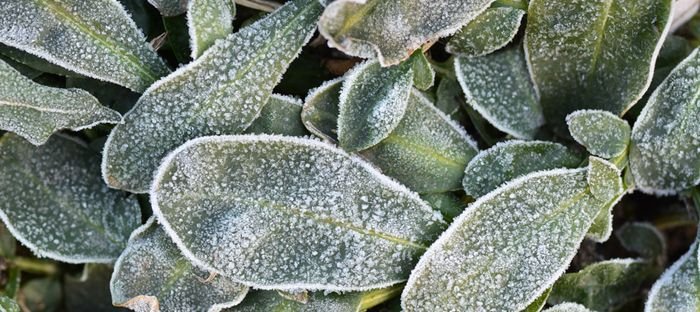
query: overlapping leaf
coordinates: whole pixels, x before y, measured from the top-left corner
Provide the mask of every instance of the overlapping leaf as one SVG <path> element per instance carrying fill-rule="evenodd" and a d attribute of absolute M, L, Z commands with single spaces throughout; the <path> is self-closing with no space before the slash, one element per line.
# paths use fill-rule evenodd
<path fill-rule="evenodd" d="M 23 76 L 6 63 L 0 60 L 0 129 L 14 132 L 36 145 L 44 144 L 54 132 L 60 129 L 80 130 L 101 123 L 118 123 L 121 119 L 120 114 L 108 108 L 104 107 L 92 96 L 86 91 L 75 89 L 61 89 L 48 87 L 38 84 Z"/>
<path fill-rule="evenodd" d="M 686 312 L 697 311 L 700 307 L 700 301 L 697 294 L 700 293 L 700 278 L 698 254 L 698 241 L 696 240 L 691 246 L 689 250 L 668 269 L 652 287 L 645 305 L 645 312 L 664 312 L 668 311 L 681 312 Z"/>
<path fill-rule="evenodd" d="M 612 214 L 612 210 L 616 204 L 620 201 L 625 192 L 622 180 L 617 178 L 622 174 L 616 165 L 596 157 L 589 157 L 589 167 L 591 171 L 587 177 L 590 193 L 600 201 L 606 203 L 602 207 L 588 231 L 587 238 L 600 243 L 607 241 L 610 237 L 613 231 Z M 615 181 L 614 183 L 609 181 Z"/>
<path fill-rule="evenodd" d="M 65 308 L 67 312 L 80 312 L 84 311 L 99 312 L 105 312 L 120 311 L 111 304 L 111 298 L 109 286 L 112 270 L 111 265 L 99 264 L 86 264 L 81 274 L 75 276 L 67 275 L 64 279 L 64 296 Z"/>
<path fill-rule="evenodd" d="M 632 132 L 632 144 L 629 157 L 631 171 L 638 188 L 645 192 L 663 194 L 674 193 L 696 185 L 700 182 L 700 101 L 696 95 L 700 90 L 700 56 L 697 49 L 683 61 L 653 93 L 634 126 Z"/>
<path fill-rule="evenodd" d="M 385 300 L 389 297 L 397 295 L 401 290 L 400 285 L 388 288 L 362 292 L 355 292 L 339 294 L 337 293 L 324 294 L 323 292 L 316 292 L 311 294 L 307 294 L 308 298 L 302 302 L 283 297 L 280 292 L 272 291 L 257 291 L 253 292 L 247 296 L 243 303 L 227 311 L 234 312 L 282 311 L 289 312 L 351 312 L 364 311 L 373 306 Z"/>
<path fill-rule="evenodd" d="M 576 303 L 562 303 L 547 309 L 542 312 L 595 312 L 586 308 L 586 307 Z"/>
<path fill-rule="evenodd" d="M 302 122 L 300 117 L 302 112 L 302 104 L 300 100 L 291 97 L 273 94 L 269 99 L 267 104 L 262 108 L 260 115 L 245 132 L 253 134 L 276 134 L 294 136 L 300 136 L 309 135 Z"/>
<path fill-rule="evenodd" d="M 556 125 L 563 125 L 565 116 L 576 110 L 589 108 L 605 110 L 621 115 L 640 99 L 650 84 L 654 63 L 670 25 L 671 0 L 582 0 L 565 1 L 532 0 L 529 5 L 525 44 L 533 80 L 539 93 L 546 119 Z"/>
<path fill-rule="evenodd" d="M 647 223 L 634 222 L 625 224 L 614 232 L 623 247 L 629 251 L 634 252 L 648 259 L 653 259 L 659 257 L 663 257 L 666 253 L 666 245 L 663 234 L 655 227 L 651 224 Z"/>
<path fill-rule="evenodd" d="M 126 244 L 129 233 L 140 223 L 140 209 L 135 199 L 120 192 L 108 189 L 99 179 L 99 157 L 77 141 L 63 136 L 54 136 L 44 145 L 37 147 L 12 134 L 5 134 L 0 141 L 0 198 L 4 198 L 0 205 L 0 217 L 17 239 L 38 255 L 69 263 L 110 262 L 117 257 Z"/>
<path fill-rule="evenodd" d="M 192 59 L 196 59 L 200 56 L 219 39 L 223 39 L 233 31 L 233 26 L 232 22 L 236 12 L 234 0 L 191 0 L 188 6 L 187 15 Z"/>
<path fill-rule="evenodd" d="M 0 7 L 0 42 L 33 54 L 73 72 L 86 76 L 118 84 L 136 91 L 142 91 L 170 71 L 147 43 L 146 39 L 119 3 L 115 0 L 76 0 L 70 1 L 38 0 L 36 1 L 9 1 Z"/>
<path fill-rule="evenodd" d="M 147 223 L 133 232 L 127 247 L 116 262 L 114 271 L 110 286 L 113 304 L 117 306 L 130 307 L 149 307 L 145 311 L 153 311 L 159 308 L 164 311 L 218 311 L 224 308 L 231 307 L 241 302 L 248 291 L 248 287 L 231 281 L 225 277 L 217 275 L 211 275 L 207 271 L 194 267 L 180 252 L 177 247 L 166 234 L 155 222 L 155 218 L 151 217 Z"/>
<path fill-rule="evenodd" d="M 124 124 L 119 125 L 113 130 L 105 147 L 103 163 L 103 177 L 110 186 L 136 192 L 145 192 L 150 184 L 153 172 L 167 153 L 191 138 L 207 135 L 240 133 L 250 125 L 268 100 L 274 87 L 290 63 L 313 33 L 321 5 L 315 0 L 296 0 L 287 4 L 274 13 L 215 44 L 205 55 L 150 87 L 131 111 L 124 116 Z"/>
<path fill-rule="evenodd" d="M 486 9 L 494 0 L 371 0 L 367 1 L 349 0 L 336 0 L 328 5 L 319 23 L 319 29 L 322 35 L 328 39 L 329 45 L 351 55 L 368 58 L 377 57 L 382 66 L 394 65 L 409 57 L 411 53 L 425 43 L 454 33 Z"/>
<path fill-rule="evenodd" d="M 332 142 L 337 142 L 337 124 L 339 101 L 340 94 L 342 87 L 343 77 L 325 82 L 323 85 L 310 91 L 304 102 L 301 117 L 305 126 L 310 132 L 319 137 Z"/>
<path fill-rule="evenodd" d="M 174 16 L 182 14 L 186 12 L 188 7 L 188 2 L 191 0 L 148 0 L 148 2 L 159 10 L 163 16 Z"/>
<path fill-rule="evenodd" d="M 609 112 L 600 110 L 579 110 L 567 115 L 566 120 L 570 133 L 577 142 L 585 147 L 592 154 L 608 159 L 618 156 L 626 152 L 629 143 L 631 130 L 629 124 L 624 120 Z"/>
<path fill-rule="evenodd" d="M 182 146 L 165 159 L 157 174 L 151 193 L 154 213 L 186 256 L 198 265 L 257 288 L 292 289 L 358 290 L 385 287 L 405 280 L 418 257 L 443 228 L 444 224 L 439 213 L 433 210 L 414 193 L 379 173 L 372 166 L 329 145 L 313 140 L 278 136 L 235 136 L 207 137 L 193 140 Z"/>
<path fill-rule="evenodd" d="M 473 20 L 459 31 L 449 42 L 446 47 L 447 51 L 452 54 L 467 57 L 482 56 L 493 52 L 507 45 L 515 36 L 518 32 L 523 17 L 526 12 L 520 9 L 511 7 L 495 7 L 487 10 Z"/>

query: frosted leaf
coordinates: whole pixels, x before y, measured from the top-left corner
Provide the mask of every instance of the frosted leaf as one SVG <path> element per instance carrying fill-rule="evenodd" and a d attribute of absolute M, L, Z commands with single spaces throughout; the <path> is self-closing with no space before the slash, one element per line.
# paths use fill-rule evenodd
<path fill-rule="evenodd" d="M 148 0 L 148 2 L 159 10 L 163 16 L 174 16 L 179 15 L 187 11 L 188 5 L 189 0 Z"/>
<path fill-rule="evenodd" d="M 239 133 L 246 129 L 259 114 L 285 70 L 314 32 L 317 18 L 322 6 L 315 0 L 297 0 L 288 3 L 263 19 L 218 42 L 201 57 L 150 87 L 140 99 L 134 108 L 124 116 L 124 123 L 114 128 L 105 147 L 102 171 L 108 185 L 138 193 L 146 192 L 152 180 L 152 175 L 166 154 L 188 140 L 199 136 Z"/>
<path fill-rule="evenodd" d="M 624 248 L 629 251 L 634 252 L 648 259 L 654 259 L 658 257 L 663 257 L 666 253 L 666 244 L 663 234 L 655 227 L 651 223 L 632 222 L 625 224 L 615 231 L 616 237 Z"/>
<path fill-rule="evenodd" d="M 343 78 L 338 78 L 326 82 L 322 85 L 310 91 L 304 102 L 301 117 L 302 121 L 307 129 L 315 135 L 328 141 L 337 142 L 337 123 L 338 109 L 340 93 L 342 88 Z"/>
<path fill-rule="evenodd" d="M 281 290 L 316 289 L 339 291 L 363 290 L 388 286 L 405 280 L 418 257 L 445 227 L 439 212 L 433 210 L 414 193 L 378 172 L 371 165 L 332 146 L 315 140 L 278 136 L 256 135 L 201 137 L 188 142 L 169 155 L 158 170 L 151 192 L 153 212 L 189 260 L 200 266 L 256 288 Z"/>
<path fill-rule="evenodd" d="M 631 130 L 629 124 L 624 120 L 609 112 L 600 110 L 579 110 L 569 114 L 566 118 L 566 122 L 572 136 L 577 142 L 585 147 L 591 154 L 608 159 L 619 156 L 626 152 L 627 147 L 630 140 L 630 134 Z"/>
<path fill-rule="evenodd" d="M 471 58 L 455 58 L 455 72 L 469 104 L 496 128 L 517 138 L 526 139 L 531 139 L 544 122 L 541 108 L 527 70 L 525 59 L 521 47 L 514 47 L 481 57 Z"/>
<path fill-rule="evenodd" d="M 616 178 L 621 175 L 621 171 L 613 164 L 603 159 L 592 156 L 589 159 L 589 170 L 587 180 L 590 188 L 590 192 L 599 200 L 606 203 L 601 209 L 590 228 L 587 234 L 587 238 L 599 243 L 607 241 L 611 235 L 613 230 L 612 215 L 612 210 L 616 204 L 620 201 L 625 192 L 622 180 Z M 610 181 L 617 181 L 617 183 L 610 183 Z"/>
<path fill-rule="evenodd" d="M 37 255 L 69 263 L 110 262 L 116 258 L 125 246 L 129 234 L 140 222 L 140 209 L 135 197 L 125 197 L 124 193 L 108 189 L 99 179 L 99 156 L 94 154 L 78 141 L 61 135 L 54 136 L 44 145 L 37 147 L 12 134 L 4 134 L 0 140 L 0 173 L 2 184 L 0 188 L 0 217 L 15 237 Z"/>
<path fill-rule="evenodd" d="M 13 61 L 18 62 L 42 73 L 48 73 L 68 77 L 84 77 L 79 74 L 72 72 L 35 55 L 25 52 L 19 49 L 8 46 L 4 44 L 0 44 L 0 53 Z M 35 77 L 29 77 L 33 79 Z"/>
<path fill-rule="evenodd" d="M 98 312 L 115 311 L 124 311 L 115 309 L 111 303 L 111 297 L 109 287 L 112 270 L 111 265 L 101 264 L 86 264 L 80 274 L 76 275 L 72 275 L 66 274 L 64 280 L 64 291 L 65 311 L 71 312 L 90 311 Z"/>
<path fill-rule="evenodd" d="M 233 21 L 236 11 L 234 0 L 191 0 L 188 5 L 187 18 L 190 42 L 191 54 L 192 59 L 196 59 L 200 56 L 210 47 L 214 45 L 216 40 L 224 39 L 233 32 Z"/>
<path fill-rule="evenodd" d="M 301 120 L 302 104 L 299 99 L 281 95 L 273 94 L 269 99 L 267 104 L 263 107 L 258 118 L 254 120 L 250 127 L 244 133 L 257 134 L 277 134 L 293 136 L 302 136 L 309 135 Z"/>
<path fill-rule="evenodd" d="M 586 168 L 576 169 L 558 169 L 533 173 L 514 180 L 481 197 L 467 208 L 426 252 L 412 272 L 402 296 L 402 306 L 405 311 L 451 311 L 460 310 L 464 307 L 476 307 L 481 311 L 517 311 L 525 308 L 539 297 L 566 269 L 594 218 L 604 203 L 596 199 L 588 190 Z"/>
<path fill-rule="evenodd" d="M 657 271 L 651 263 L 644 260 L 634 259 L 612 259 L 589 265 L 579 272 L 565 274 L 557 280 L 547 302 L 554 305 L 566 302 L 575 302 L 583 305 L 595 311 L 608 311 L 615 310 L 635 297 L 640 288 L 657 276 Z"/>
<path fill-rule="evenodd" d="M 36 83 L 22 75 L 5 62 L 0 61 L 0 129 L 14 132 L 28 140 L 33 144 L 40 145 L 46 142 L 53 133 L 60 129 L 80 130 L 102 123 L 118 123 L 121 119 L 121 115 L 115 111 L 103 106 L 91 95 L 85 91 L 77 89 L 62 89 L 49 87 Z"/>
<path fill-rule="evenodd" d="M 586 307 L 576 303 L 562 303 L 547 309 L 542 312 L 595 312 L 586 308 Z"/>
<path fill-rule="evenodd" d="M 353 292 L 340 294 L 336 293 L 325 294 L 320 292 L 309 294 L 308 300 L 304 303 L 285 298 L 276 291 L 264 291 L 260 290 L 251 292 L 241 304 L 225 311 L 230 312 L 248 312 L 271 311 L 298 312 L 353 312 L 364 311 L 368 308 L 362 304 L 370 300 L 375 296 L 400 291 L 400 287 L 393 287 L 388 289 L 382 289 L 364 292 Z"/>
<path fill-rule="evenodd" d="M 578 109 L 601 109 L 617 114 L 623 114 L 642 97 L 650 84 L 655 61 L 670 26 L 670 20 L 672 0 L 574 0 L 566 1 L 532 0 L 529 7 L 525 43 L 529 66 L 547 121 L 562 126 L 566 115 Z"/>
<path fill-rule="evenodd" d="M 145 37 L 130 18 L 120 3 L 115 0 L 71 0 L 65 1 L 47 0 L 35 1 L 10 1 L 0 6 L 0 43 L 23 50 L 76 73 L 93 78 L 118 84 L 139 92 L 144 90 L 161 77 L 168 74 L 170 70 L 150 46 Z"/>
<path fill-rule="evenodd" d="M 417 91 L 413 91 L 409 99 L 407 108 L 403 118 L 393 132 L 379 143 L 360 153 L 382 170 L 384 174 L 394 178 L 411 189 L 419 193 L 432 193 L 460 190 L 465 167 L 471 158 L 475 156 L 478 151 L 476 144 L 460 125 L 451 120 L 427 99 Z"/>
<path fill-rule="evenodd" d="M 369 61 L 358 65 L 347 74 L 342 87 L 339 100 L 339 112 L 337 124 L 339 143 L 343 149 L 353 152 L 369 148 L 385 138 L 397 127 L 403 116 L 407 106 L 413 83 L 413 77 L 412 62 L 406 62 L 398 65 L 385 68 L 375 61 Z"/>
<path fill-rule="evenodd" d="M 412 62 L 413 80 L 413 85 L 417 88 L 424 91 L 428 89 L 434 85 L 435 77 L 435 72 L 432 67 L 429 61 L 421 50 L 419 50 L 413 54 L 410 60 Z"/>
<path fill-rule="evenodd" d="M 675 193 L 700 183 L 700 99 L 695 96 L 700 90 L 700 56 L 697 49 L 681 63 L 653 93 L 633 127 L 632 134 L 632 143 L 629 156 L 630 167 L 637 187 L 646 193 L 667 194 Z"/>
<path fill-rule="evenodd" d="M 134 231 L 125 250 L 116 262 L 110 285 L 112 301 L 115 306 L 134 305 L 146 308 L 137 312 L 147 312 L 156 307 L 163 311 L 220 311 L 221 309 L 234 306 L 242 301 L 248 291 L 248 287 L 234 282 L 222 276 L 211 274 L 207 271 L 193 266 L 181 253 L 162 228 L 155 223 L 155 218 L 151 217 L 147 223 Z M 151 298 L 147 300 L 140 300 L 140 298 Z"/>
<path fill-rule="evenodd" d="M 511 7 L 495 7 L 487 10 L 470 22 L 457 33 L 448 43 L 446 48 L 449 53 L 464 57 L 470 57 L 487 55 L 506 46 L 517 34 L 521 24 L 522 19 L 526 12 L 520 9 Z"/>
<path fill-rule="evenodd" d="M 0 309 L 5 312 L 21 312 L 20 306 L 18 304 L 15 300 L 4 295 L 0 295 Z"/>
<path fill-rule="evenodd" d="M 552 289 L 550 288 L 546 290 L 540 296 L 527 307 L 523 310 L 521 311 L 524 312 L 540 312 L 544 307 L 547 303 L 547 300 L 550 294 Z"/>
<path fill-rule="evenodd" d="M 515 141 L 501 142 L 490 148 L 481 152 L 470 161 L 464 172 L 463 186 L 466 193 L 475 199 L 492 191 L 509 181 L 533 172 L 559 168 L 574 168 L 579 166 L 582 160 L 579 156 L 560 144 L 551 142 L 539 141 Z"/>
<path fill-rule="evenodd" d="M 436 210 L 440 211 L 448 223 L 449 223 L 461 213 L 465 208 L 467 204 L 462 198 L 454 193 L 450 192 L 443 193 L 434 193 L 424 194 L 420 196 L 424 200 L 432 207 Z"/>
<path fill-rule="evenodd" d="M 327 6 L 319 23 L 319 30 L 328 41 L 329 46 L 336 48 L 350 55 L 368 58 L 377 56 L 382 66 L 395 65 L 408 58 L 411 53 L 425 43 L 454 33 L 489 7 L 493 0 L 336 0 Z"/>
<path fill-rule="evenodd" d="M 645 305 L 645 312 L 696 312 L 700 307 L 700 275 L 698 261 L 698 241 L 696 240 L 685 254 L 666 270 L 663 274 L 654 284 L 649 292 L 647 301 Z"/>

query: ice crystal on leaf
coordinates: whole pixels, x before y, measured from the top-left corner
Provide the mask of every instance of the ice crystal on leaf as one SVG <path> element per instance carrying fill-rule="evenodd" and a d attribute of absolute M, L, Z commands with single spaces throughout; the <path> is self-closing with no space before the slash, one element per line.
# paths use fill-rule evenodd
<path fill-rule="evenodd" d="M 547 309 L 543 310 L 543 312 L 596 312 L 590 310 L 584 306 L 576 303 L 562 303 Z"/>
<path fill-rule="evenodd" d="M 302 104 L 299 99 L 283 95 L 273 94 L 269 99 L 267 104 L 262 108 L 260 115 L 245 132 L 252 134 L 276 134 L 292 136 L 303 136 L 308 135 L 308 132 L 302 123 L 301 117 L 302 108 Z"/>
<path fill-rule="evenodd" d="M 163 16 L 174 16 L 179 15 L 186 12 L 188 8 L 188 4 L 191 0 L 148 0 L 148 2 L 159 10 Z"/>
<path fill-rule="evenodd" d="M 187 16 L 192 59 L 196 59 L 200 56 L 210 47 L 215 44 L 216 40 L 223 39 L 233 31 L 233 26 L 232 22 L 236 12 L 234 0 L 191 0 L 188 7 Z"/>
<path fill-rule="evenodd" d="M 600 110 L 579 110 L 570 114 L 565 118 L 571 135 L 577 142 L 585 147 L 592 154 L 608 159 L 618 156 L 626 152 L 629 143 L 631 130 L 629 124 L 624 120 L 609 112 Z"/>
<path fill-rule="evenodd" d="M 338 142 L 337 133 L 337 120 L 339 112 L 339 99 L 342 88 L 343 78 L 339 78 L 325 82 L 320 86 L 310 91 L 304 102 L 301 117 L 305 127 L 313 134 L 328 141 L 334 142 Z"/>
<path fill-rule="evenodd" d="M 698 252 L 698 241 L 696 240 L 685 254 L 666 270 L 659 280 L 652 287 L 645 305 L 645 312 L 693 312 L 700 310 L 700 301 L 697 294 L 700 293 L 700 278 Z"/>
<path fill-rule="evenodd" d="M 272 311 L 299 312 L 352 312 L 359 311 L 360 304 L 364 293 L 355 293 L 335 294 L 337 293 L 325 294 L 322 292 L 317 292 L 309 295 L 308 301 L 304 303 L 287 299 L 282 296 L 276 291 L 266 291 L 258 290 L 249 294 L 241 304 L 231 309 L 226 312 L 249 312 Z"/>
<path fill-rule="evenodd" d="M 507 45 L 517 34 L 526 11 L 517 8 L 507 7 L 497 7 L 495 8 L 490 8 L 473 20 L 458 32 L 449 42 L 446 47 L 447 51 L 452 54 L 464 57 L 471 57 L 489 54 Z"/>

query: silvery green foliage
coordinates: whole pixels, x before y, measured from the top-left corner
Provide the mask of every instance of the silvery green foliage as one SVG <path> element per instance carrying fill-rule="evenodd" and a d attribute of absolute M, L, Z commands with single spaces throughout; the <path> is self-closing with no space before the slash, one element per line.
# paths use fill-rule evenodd
<path fill-rule="evenodd" d="M 365 58 L 376 57 L 383 66 L 395 65 L 408 58 L 411 53 L 425 43 L 454 33 L 486 9 L 495 0 L 336 0 L 328 5 L 319 23 L 319 31 L 328 40 L 328 44 L 348 54 Z"/>
<path fill-rule="evenodd" d="M 529 5 L 525 44 L 529 67 L 548 122 L 557 125 L 563 125 L 565 116 L 576 110 L 588 108 L 606 110 L 616 114 L 624 113 L 641 98 L 651 82 L 655 61 L 670 26 L 670 20 L 672 0 L 572 0 L 568 1 L 532 0 Z"/>
<path fill-rule="evenodd" d="M 700 89 L 700 57 L 697 49 L 681 63 L 653 93 L 633 127 L 632 134 L 632 144 L 629 157 L 630 167 L 637 187 L 646 193 L 667 194 L 675 193 L 700 183 L 700 102 L 695 95 Z"/>
<path fill-rule="evenodd" d="M 20 306 L 18 304 L 14 299 L 7 297 L 3 295 L 0 295 L 0 309 L 5 312 L 21 312 Z"/>
<path fill-rule="evenodd" d="M 161 77 L 169 73 L 169 69 L 148 44 L 145 37 L 130 18 L 122 6 L 115 0 L 71 0 L 65 1 L 45 0 L 35 1 L 10 1 L 0 6 L 0 42 L 38 56 L 66 69 L 89 77 L 118 84 L 139 92 L 144 90 Z"/>
<path fill-rule="evenodd" d="M 698 260 L 698 241 L 696 240 L 691 246 L 689 250 L 669 268 L 662 275 L 655 283 L 652 287 L 645 305 L 645 312 L 694 312 L 700 310 L 700 300 L 698 296 L 700 292 L 700 276 Z"/>
<path fill-rule="evenodd" d="M 517 34 L 521 24 L 522 19 L 526 12 L 520 9 L 511 7 L 496 7 L 487 10 L 473 20 L 452 37 L 445 49 L 452 54 L 464 57 L 469 57 L 482 56 L 493 52 L 506 46 Z"/>
<path fill-rule="evenodd" d="M 444 192 L 442 193 L 430 193 L 421 195 L 421 198 L 427 202 L 430 206 L 437 210 L 441 212 L 448 223 L 449 223 L 461 213 L 468 204 L 453 192 Z"/>
<path fill-rule="evenodd" d="M 586 307 L 576 303 L 562 303 L 547 309 L 542 312 L 595 312 L 586 308 Z"/>
<path fill-rule="evenodd" d="M 339 78 L 325 82 L 317 88 L 310 90 L 308 95 L 305 99 L 301 115 L 301 118 L 304 125 L 310 132 L 319 137 L 331 142 L 337 142 L 337 121 L 340 92 L 342 88 L 343 78 Z"/>
<path fill-rule="evenodd" d="M 235 3 L 231 0 L 191 0 L 188 5 L 187 16 L 191 53 L 192 59 L 196 59 L 200 56 L 210 47 L 215 44 L 215 40 L 224 39 L 233 31 L 233 26 L 232 22 L 236 11 Z"/>
<path fill-rule="evenodd" d="M 547 300 L 550 294 L 552 289 L 550 288 L 549 288 L 544 292 L 534 301 L 527 307 L 523 310 L 521 311 L 524 312 L 539 312 L 544 308 L 547 303 Z"/>
<path fill-rule="evenodd" d="M 385 287 L 405 280 L 418 257 L 445 226 L 441 216 L 407 188 L 382 175 L 369 164 L 330 145 L 314 140 L 280 136 L 244 135 L 197 138 L 178 148 L 166 158 L 157 173 L 151 192 L 151 200 L 155 215 L 188 259 L 197 265 L 256 288 L 265 289 L 314 289 L 350 291 Z"/>
<path fill-rule="evenodd" d="M 655 227 L 649 223 L 634 222 L 625 224 L 615 231 L 615 234 L 623 247 L 629 251 L 637 253 L 643 257 L 649 259 L 653 259 L 659 257 L 663 257 L 666 253 L 666 244 L 663 234 Z"/>
<path fill-rule="evenodd" d="M 412 63 L 413 79 L 413 85 L 417 88 L 424 91 L 432 87 L 434 84 L 436 74 L 432 67 L 432 66 L 422 50 L 419 50 L 411 56 L 410 61 Z"/>
<path fill-rule="evenodd" d="M 557 280 L 547 302 L 554 305 L 566 302 L 575 302 L 581 304 L 594 311 L 612 311 L 631 300 L 642 285 L 655 278 L 656 272 L 651 263 L 645 260 L 635 259 L 612 259 L 589 265 L 579 272 L 565 274 Z"/>
<path fill-rule="evenodd" d="M 14 236 L 37 255 L 69 263 L 110 262 L 116 258 L 125 246 L 129 233 L 140 223 L 140 209 L 134 197 L 127 197 L 121 192 L 108 189 L 99 179 L 99 157 L 78 141 L 60 135 L 54 136 L 44 145 L 37 147 L 15 135 L 5 134 L 0 140 L 0 173 L 2 184 L 0 188 L 0 217 Z"/>
<path fill-rule="evenodd" d="M 544 121 L 543 113 L 528 73 L 524 55 L 521 47 L 515 47 L 481 57 L 469 58 L 458 57 L 455 61 L 455 72 L 469 104 L 496 128 L 517 138 L 526 139 L 531 139 Z"/>
<path fill-rule="evenodd" d="M 300 118 L 302 111 L 302 103 L 299 99 L 283 95 L 273 94 L 269 99 L 267 104 L 263 107 L 258 118 L 254 120 L 250 127 L 244 133 L 257 134 L 276 134 L 294 136 L 302 136 L 309 135 Z"/>
<path fill-rule="evenodd" d="M 248 291 L 248 287 L 231 281 L 225 277 L 212 274 L 196 267 L 180 253 L 177 247 L 156 222 L 152 216 L 146 224 L 135 230 L 130 237 L 127 247 L 116 262 L 110 285 L 112 301 L 115 306 L 132 307 L 141 307 L 137 311 L 149 312 L 154 310 L 171 311 L 215 311 L 234 306 L 242 301 Z"/>
<path fill-rule="evenodd" d="M 406 62 L 399 65 L 384 68 L 376 61 L 368 61 L 358 65 L 347 74 L 342 87 L 339 100 L 339 113 L 337 121 L 338 137 L 340 146 L 347 151 L 354 152 L 369 148 L 385 138 L 397 127 L 403 116 L 407 106 L 413 83 L 413 73 L 411 62 Z"/>
<path fill-rule="evenodd" d="M 626 152 L 630 139 L 631 130 L 629 124 L 624 120 L 609 112 L 600 110 L 579 110 L 570 114 L 565 118 L 571 135 L 577 142 L 585 147 L 591 154 L 608 159 L 619 156 Z"/>
<path fill-rule="evenodd" d="M 514 180 L 481 197 L 467 208 L 426 252 L 412 272 L 402 296 L 402 305 L 405 311 L 445 311 L 460 310 L 466 307 L 476 307 L 485 311 L 517 311 L 526 307 L 540 296 L 563 273 L 576 252 L 594 218 L 605 202 L 598 200 L 589 190 L 588 175 L 606 175 L 595 172 L 604 168 L 589 167 L 577 169 L 558 169 L 533 173 Z M 613 180 L 602 182 L 612 186 L 617 184 L 621 178 L 617 177 Z"/>
<path fill-rule="evenodd" d="M 148 0 L 149 3 L 155 7 L 160 11 L 162 15 L 167 16 L 174 16 L 182 14 L 187 11 L 188 5 L 189 0 Z"/>
<path fill-rule="evenodd" d="M 589 167 L 591 170 L 588 176 L 588 182 L 591 193 L 599 200 L 606 203 L 601 209 L 596 217 L 587 234 L 587 238 L 600 243 L 607 241 L 611 235 L 613 230 L 612 217 L 612 210 L 617 203 L 621 199 L 625 192 L 622 180 L 616 178 L 621 175 L 621 171 L 615 165 L 600 158 L 594 157 L 589 157 Z M 610 183 L 610 181 L 616 181 L 616 183 Z"/>
<path fill-rule="evenodd" d="M 563 145 L 557 143 L 542 141 L 520 141 L 515 140 L 498 143 L 492 147 L 477 154 L 469 163 L 464 172 L 463 187 L 467 194 L 474 198 L 480 197 L 492 191 L 509 181 L 533 172 L 561 168 L 575 168 L 581 164 L 582 159 Z"/>
<path fill-rule="evenodd" d="M 105 181 L 112 187 L 140 193 L 146 192 L 152 180 L 152 174 L 167 153 L 192 138 L 207 135 L 230 134 L 240 133 L 248 127 L 259 114 L 285 70 L 313 33 L 322 6 L 315 0 L 296 0 L 287 4 L 265 18 L 218 42 L 201 57 L 150 87 L 140 99 L 134 108 L 124 116 L 124 123 L 114 128 L 105 146 L 102 171 Z"/>
<path fill-rule="evenodd" d="M 46 142 L 53 133 L 60 129 L 81 130 L 102 123 L 118 123 L 121 119 L 121 115 L 117 112 L 103 106 L 91 95 L 85 91 L 77 89 L 65 89 L 53 88 L 41 85 L 25 77 L 5 62 L 0 61 L 0 129 L 14 132 L 36 145 L 40 145 Z"/>
<path fill-rule="evenodd" d="M 297 312 L 355 312 L 360 311 L 359 309 L 363 294 L 359 292 L 355 293 L 335 294 L 325 294 L 322 292 L 317 292 L 309 295 L 308 301 L 304 303 L 285 298 L 276 291 L 270 291 L 258 290 L 250 293 L 241 304 L 225 311 L 230 312 L 249 312 L 272 311 Z"/>
<path fill-rule="evenodd" d="M 464 169 L 471 158 L 477 154 L 478 149 L 476 144 L 463 128 L 439 110 L 426 98 L 418 92 L 414 90 L 411 94 L 405 114 L 397 127 L 387 137 L 377 144 L 361 153 L 371 162 L 380 168 L 384 174 L 394 178 L 411 189 L 419 193 L 432 193 L 459 190 L 464 173 Z"/>

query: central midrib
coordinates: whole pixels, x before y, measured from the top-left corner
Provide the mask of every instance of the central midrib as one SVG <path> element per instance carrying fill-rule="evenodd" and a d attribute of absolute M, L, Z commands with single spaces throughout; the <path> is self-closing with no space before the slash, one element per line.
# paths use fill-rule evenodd
<path fill-rule="evenodd" d="M 26 104 L 17 102 L 12 102 L 8 101 L 0 100 L 0 106 L 4 106 L 19 107 L 31 109 L 41 112 L 48 112 L 66 114 L 71 114 L 80 113 L 80 111 L 62 110 L 63 109 L 50 108 L 40 107 L 34 106 L 30 104 Z"/>
<path fill-rule="evenodd" d="M 394 134 L 392 134 L 385 138 L 383 142 L 386 143 L 392 143 L 412 149 L 417 152 L 432 158 L 436 160 L 436 161 L 445 165 L 457 168 L 462 168 L 465 164 L 457 160 L 446 157 L 434 150 L 429 147 L 419 144 L 417 144 L 411 141 Z"/>
<path fill-rule="evenodd" d="M 605 30 L 607 26 L 607 22 L 609 19 L 610 10 L 612 6 L 614 0 L 606 0 L 601 14 L 602 16 L 602 21 L 598 23 L 598 27 L 594 30 L 599 34 L 596 40 L 593 53 L 590 67 L 589 72 L 589 77 L 596 69 L 597 63 L 601 53 L 603 40 L 605 36 Z"/>

